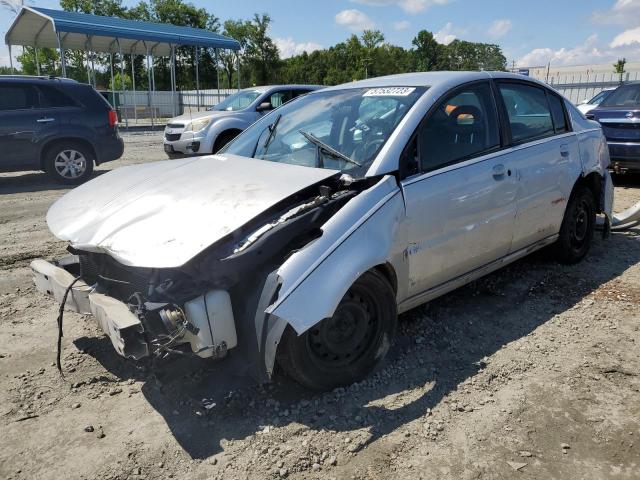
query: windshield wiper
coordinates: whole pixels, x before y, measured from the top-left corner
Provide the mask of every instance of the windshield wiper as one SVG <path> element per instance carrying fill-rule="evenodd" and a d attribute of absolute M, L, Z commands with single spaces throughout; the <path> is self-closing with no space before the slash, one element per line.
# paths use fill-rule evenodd
<path fill-rule="evenodd" d="M 263 148 L 268 148 L 269 144 L 270 144 L 274 137 L 277 126 L 282 116 L 281 114 L 278 114 L 274 122 L 268 126 L 269 132 L 269 134 L 263 145 Z"/>
<path fill-rule="evenodd" d="M 326 144 L 312 134 L 302 130 L 299 130 L 299 133 L 305 137 L 309 142 L 313 144 L 319 149 L 324 151 L 335 158 L 338 158 L 350 163 L 352 163 L 358 166 L 362 166 L 360 163 L 352 159 L 347 156 L 336 150 L 332 147 Z"/>

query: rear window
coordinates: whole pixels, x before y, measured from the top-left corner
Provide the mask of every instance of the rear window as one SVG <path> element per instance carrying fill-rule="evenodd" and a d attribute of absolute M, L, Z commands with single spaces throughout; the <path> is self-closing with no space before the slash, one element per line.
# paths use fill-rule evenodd
<path fill-rule="evenodd" d="M 45 86 L 38 86 L 40 93 L 40 104 L 41 108 L 54 108 L 76 106 L 76 102 L 66 94 L 53 87 Z"/>
<path fill-rule="evenodd" d="M 600 104 L 601 106 L 616 107 L 629 107 L 634 108 L 640 106 L 640 84 L 630 84 L 626 85 L 623 85 L 614 91 Z"/>
<path fill-rule="evenodd" d="M 551 111 L 556 134 L 557 133 L 565 133 L 569 131 L 567 124 L 563 106 L 563 101 L 558 97 L 550 93 L 548 95 L 549 104 L 551 109 Z"/>
<path fill-rule="evenodd" d="M 37 107 L 37 95 L 35 90 L 31 85 L 25 84 L 4 84 L 0 84 L 0 111 L 4 111 L 30 109 Z"/>
<path fill-rule="evenodd" d="M 517 143 L 531 140 L 554 134 L 554 127 L 551 112 L 544 89 L 529 85 L 504 83 L 499 86 L 507 111 L 511 129 L 513 141 Z"/>

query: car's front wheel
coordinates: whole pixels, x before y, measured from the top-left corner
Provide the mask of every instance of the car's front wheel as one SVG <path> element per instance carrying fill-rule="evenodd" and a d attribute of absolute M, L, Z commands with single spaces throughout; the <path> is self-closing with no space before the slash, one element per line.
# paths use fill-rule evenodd
<path fill-rule="evenodd" d="M 45 170 L 55 181 L 65 184 L 79 184 L 89 179 L 93 171 L 93 157 L 89 149 L 85 146 L 76 142 L 62 142 L 54 145 L 48 149 L 45 155 Z"/>
<path fill-rule="evenodd" d="M 360 380 L 372 371 L 386 355 L 395 332 L 397 320 L 396 300 L 393 289 L 385 277 L 377 271 L 368 271 L 353 284 L 342 299 L 332 317 L 325 319 L 299 336 L 291 327 L 286 330 L 278 349 L 278 363 L 289 376 L 306 387 L 318 390 L 328 390 L 353 383 Z"/>
<path fill-rule="evenodd" d="M 596 205 L 593 193 L 590 189 L 580 186 L 572 194 L 567 205 L 560 232 L 555 248 L 556 254 L 558 258 L 562 263 L 571 264 L 577 263 L 585 257 L 590 249 L 595 229 L 596 221 Z"/>

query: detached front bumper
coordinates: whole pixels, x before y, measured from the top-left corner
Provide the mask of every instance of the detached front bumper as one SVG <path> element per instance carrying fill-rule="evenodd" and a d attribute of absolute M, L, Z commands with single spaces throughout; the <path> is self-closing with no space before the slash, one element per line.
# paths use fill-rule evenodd
<path fill-rule="evenodd" d="M 66 309 L 80 313 L 93 315 L 101 329 L 110 339 L 115 349 L 120 355 L 137 360 L 149 355 L 149 348 L 143 337 L 144 328 L 137 316 L 131 312 L 126 304 L 112 297 L 100 293 L 80 279 L 74 285 L 69 292 L 65 305 Z M 75 279 L 74 275 L 61 266 L 56 265 L 41 259 L 36 259 L 30 265 L 37 290 L 54 298 L 58 303 L 62 302 L 65 292 Z M 62 262 L 58 265 L 73 265 L 72 261 Z"/>
<path fill-rule="evenodd" d="M 80 313 L 93 315 L 101 329 L 110 339 L 117 353 L 124 357 L 137 360 L 152 354 L 161 355 L 182 348 L 184 353 L 192 353 L 203 358 L 222 358 L 238 344 L 230 294 L 223 290 L 210 290 L 180 305 L 167 302 L 135 302 L 128 304 L 104 292 L 115 293 L 100 284 L 89 285 L 81 278 L 74 283 L 81 272 L 79 257 L 72 255 L 53 264 L 41 259 L 34 260 L 31 265 L 35 285 L 38 291 L 53 297 L 61 304 L 68 287 L 73 284 L 67 297 L 65 308 Z M 137 292 L 137 298 L 142 298 L 142 292 Z"/>

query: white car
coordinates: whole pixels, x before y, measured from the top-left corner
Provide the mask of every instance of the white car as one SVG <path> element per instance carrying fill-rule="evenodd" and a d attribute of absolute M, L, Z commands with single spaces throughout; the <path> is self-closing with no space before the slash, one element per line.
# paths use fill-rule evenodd
<path fill-rule="evenodd" d="M 393 339 L 398 315 L 551 244 L 561 262 L 578 262 L 589 252 L 598 212 L 609 222 L 613 197 L 608 151 L 600 124 L 585 119 L 570 102 L 541 82 L 502 72 L 430 72 L 376 78 L 323 89 L 293 100 L 253 124 L 217 155 L 121 167 L 67 193 L 50 208 L 46 220 L 55 237 L 69 242 L 72 257 L 53 264 L 39 259 L 31 264 L 37 288 L 80 312 L 93 314 L 119 354 L 132 358 L 180 353 L 209 358 L 231 357 L 260 381 L 267 381 L 277 365 L 302 384 L 315 389 L 329 389 L 363 379 L 384 357 Z"/>
<path fill-rule="evenodd" d="M 586 99 L 580 104 L 576 106 L 582 113 L 586 115 L 586 114 L 600 105 L 617 87 L 611 88 L 606 88 L 601 91 L 592 98 L 590 100 Z"/>
<path fill-rule="evenodd" d="M 170 158 L 216 153 L 246 128 L 267 113 L 292 99 L 322 87 L 311 85 L 281 85 L 273 86 L 253 87 L 241 90 L 231 95 L 218 104 L 202 112 L 186 113 L 170 120 L 165 127 L 163 145 L 165 151 Z"/>

